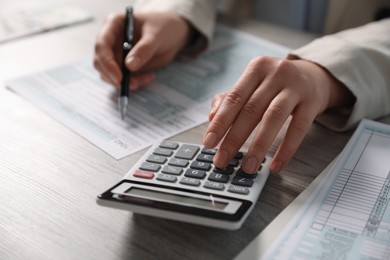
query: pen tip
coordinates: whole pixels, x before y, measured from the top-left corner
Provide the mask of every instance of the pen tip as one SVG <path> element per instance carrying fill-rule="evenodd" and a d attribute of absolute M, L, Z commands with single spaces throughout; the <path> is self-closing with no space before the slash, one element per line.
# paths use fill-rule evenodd
<path fill-rule="evenodd" d="M 125 119 L 126 111 L 123 107 L 121 107 L 120 112 L 122 121 Z"/>
<path fill-rule="evenodd" d="M 120 96 L 122 97 L 119 97 L 118 101 L 119 109 L 121 116 L 122 120 L 126 119 L 125 118 L 126 113 L 128 106 L 128 98 L 126 97 Z"/>

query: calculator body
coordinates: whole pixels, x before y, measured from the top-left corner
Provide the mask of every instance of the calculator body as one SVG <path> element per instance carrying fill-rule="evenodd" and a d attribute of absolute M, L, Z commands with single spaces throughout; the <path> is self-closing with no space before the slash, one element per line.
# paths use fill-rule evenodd
<path fill-rule="evenodd" d="M 218 228 L 234 230 L 240 228 L 243 223 L 253 208 L 268 177 L 269 171 L 270 157 L 265 158 L 257 173 L 249 175 L 241 171 L 241 163 L 245 153 L 239 152 L 226 169 L 218 169 L 211 163 L 217 149 L 208 149 L 200 145 L 168 141 L 164 141 L 160 144 L 153 145 L 144 155 L 127 173 L 121 181 L 105 192 L 98 196 L 98 204 L 105 206 L 128 210 L 137 213 L 207 226 Z"/>

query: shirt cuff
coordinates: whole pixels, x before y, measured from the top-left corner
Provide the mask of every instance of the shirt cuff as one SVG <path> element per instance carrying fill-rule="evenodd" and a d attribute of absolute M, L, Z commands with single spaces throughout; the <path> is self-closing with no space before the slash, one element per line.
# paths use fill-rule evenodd
<path fill-rule="evenodd" d="M 179 55 L 192 58 L 207 50 L 210 45 L 214 31 L 215 26 L 216 6 L 217 1 L 211 0 L 212 1 L 196 0 L 189 1 L 187 0 L 144 0 L 135 2 L 134 8 L 137 12 L 160 11 L 167 11 L 176 13 L 182 17 L 196 30 L 193 38 L 188 45 L 183 48 Z"/>

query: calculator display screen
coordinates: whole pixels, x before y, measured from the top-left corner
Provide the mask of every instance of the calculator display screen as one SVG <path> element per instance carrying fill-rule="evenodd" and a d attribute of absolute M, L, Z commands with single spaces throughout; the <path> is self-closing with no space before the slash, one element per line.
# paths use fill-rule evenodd
<path fill-rule="evenodd" d="M 173 203 L 177 203 L 189 205 L 195 205 L 201 207 L 215 209 L 215 208 L 220 209 L 224 209 L 228 204 L 228 203 L 217 201 L 201 199 L 192 197 L 184 196 L 176 194 L 172 194 L 151 190 L 147 190 L 133 187 L 125 192 L 128 194 L 139 196 L 144 198 L 155 199 L 173 202 Z"/>

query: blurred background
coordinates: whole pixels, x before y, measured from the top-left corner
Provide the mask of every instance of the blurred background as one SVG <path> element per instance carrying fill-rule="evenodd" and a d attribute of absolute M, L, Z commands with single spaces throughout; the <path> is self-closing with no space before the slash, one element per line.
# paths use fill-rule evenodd
<path fill-rule="evenodd" d="M 256 19 L 274 24 L 321 35 L 338 32 L 344 29 L 358 26 L 372 21 L 381 19 L 385 17 L 390 17 L 390 0 L 271 0 L 220 0 L 219 5 L 220 11 L 230 15 Z"/>

